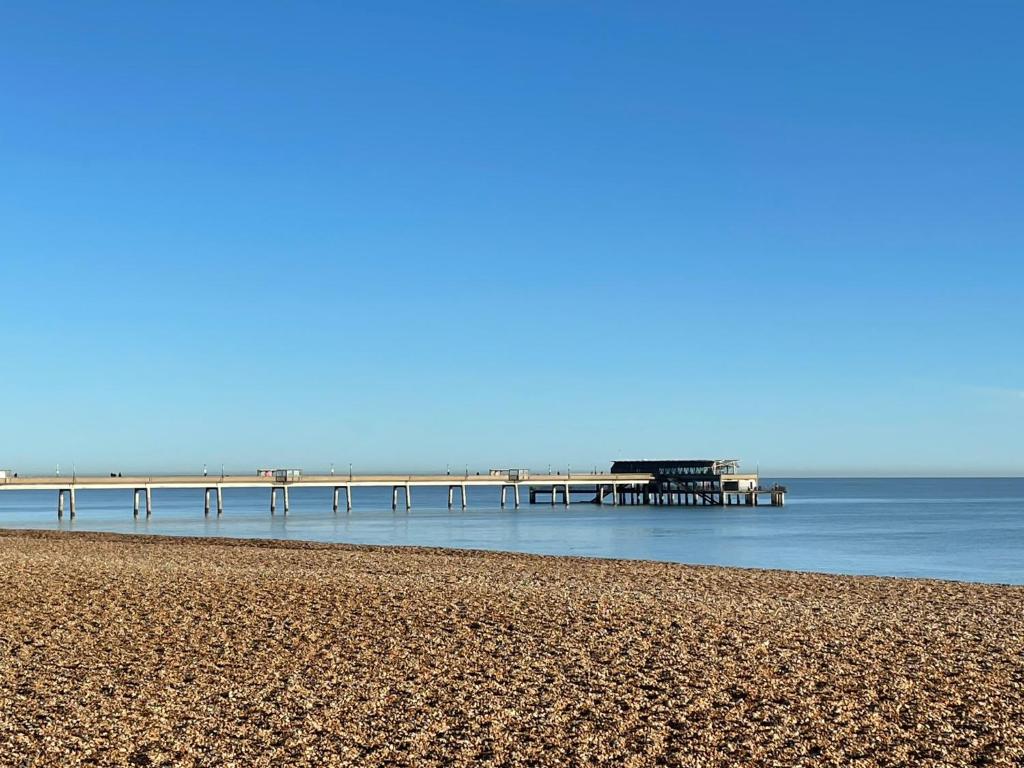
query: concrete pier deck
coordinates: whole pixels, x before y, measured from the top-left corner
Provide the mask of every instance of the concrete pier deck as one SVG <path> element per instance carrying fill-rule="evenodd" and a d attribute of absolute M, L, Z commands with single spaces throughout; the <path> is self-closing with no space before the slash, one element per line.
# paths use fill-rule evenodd
<path fill-rule="evenodd" d="M 755 475 L 737 477 L 753 478 L 751 487 L 742 493 L 730 493 L 720 489 L 699 494 L 675 492 L 658 485 L 655 476 L 649 473 L 581 473 L 566 474 L 363 474 L 324 474 L 285 479 L 279 477 L 255 475 L 158 475 L 102 476 L 93 475 L 8 477 L 0 479 L 0 492 L 31 491 L 56 491 L 57 517 L 62 517 L 67 506 L 72 517 L 76 514 L 77 494 L 84 491 L 125 489 L 133 492 L 133 513 L 138 516 L 143 505 L 147 516 L 153 514 L 153 489 L 197 489 L 205 491 L 204 513 L 209 514 L 215 501 L 217 515 L 224 512 L 224 490 L 244 488 L 264 488 L 268 490 L 270 513 L 277 512 L 279 493 L 285 514 L 290 510 L 290 490 L 297 488 L 329 488 L 333 490 L 332 510 L 339 511 L 340 495 L 344 492 L 346 511 L 353 510 L 353 489 L 391 487 L 393 508 L 412 509 L 414 489 L 418 487 L 447 487 L 449 509 L 457 503 L 467 508 L 469 489 L 493 488 L 498 493 L 501 507 L 508 502 L 519 508 L 525 488 L 529 503 L 571 504 L 575 501 L 602 504 L 648 504 L 676 506 L 746 504 L 757 505 L 759 496 L 770 495 L 772 505 L 782 505 L 785 489 L 757 487 Z"/>
<path fill-rule="evenodd" d="M 286 484 L 292 487 L 384 487 L 400 485 L 444 487 L 451 484 L 499 488 L 503 485 L 569 485 L 573 486 L 617 483 L 624 484 L 651 482 L 652 475 L 645 473 L 618 474 L 600 473 L 573 473 L 569 475 L 530 475 L 528 479 L 513 481 L 505 477 L 473 474 L 405 474 L 351 475 L 346 474 L 304 475 L 299 479 L 283 483 L 272 477 L 262 477 L 247 475 L 165 475 L 111 477 L 101 476 L 28 476 L 0 480 L 0 490 L 54 490 L 71 488 L 111 489 L 140 487 L 161 488 L 200 488 L 220 486 L 238 488 L 279 487 Z"/>

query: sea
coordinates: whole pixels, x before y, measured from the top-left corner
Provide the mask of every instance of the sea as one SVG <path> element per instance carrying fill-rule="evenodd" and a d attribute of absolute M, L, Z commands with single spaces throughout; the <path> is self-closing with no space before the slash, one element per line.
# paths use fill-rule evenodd
<path fill-rule="evenodd" d="M 596 505 L 574 501 L 570 506 L 528 503 L 525 491 L 520 509 L 500 508 L 498 488 L 469 488 L 469 508 L 447 509 L 447 488 L 413 488 L 412 509 L 392 511 L 390 489 L 354 489 L 352 512 L 332 512 L 331 488 L 292 488 L 290 513 L 270 514 L 268 489 L 224 489 L 224 515 L 204 515 L 202 489 L 154 489 L 154 515 L 133 517 L 131 490 L 79 490 L 76 519 L 57 519 L 55 491 L 0 491 L 0 528 L 109 532 L 158 535 L 278 539 L 382 545 L 443 547 L 835 573 L 929 578 L 1024 585 L 1024 478 L 763 478 L 789 487 L 785 506 L 668 507 Z"/>

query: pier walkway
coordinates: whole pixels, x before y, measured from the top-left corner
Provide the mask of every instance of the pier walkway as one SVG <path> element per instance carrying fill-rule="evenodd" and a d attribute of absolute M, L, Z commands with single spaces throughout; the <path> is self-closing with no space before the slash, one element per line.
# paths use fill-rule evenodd
<path fill-rule="evenodd" d="M 552 505 L 559 501 L 564 505 L 576 502 L 603 504 L 705 505 L 758 504 L 759 495 L 770 494 L 772 505 L 782 505 L 784 495 L 779 489 L 754 487 L 741 493 L 730 493 L 717 490 L 709 493 L 693 494 L 661 487 L 650 473 L 573 473 L 569 475 L 531 475 L 527 477 L 484 475 L 308 475 L 285 481 L 275 477 L 228 475 L 123 476 L 63 476 L 11 477 L 0 479 L 0 492 L 33 491 L 56 491 L 57 517 L 63 517 L 66 505 L 72 517 L 76 514 L 77 493 L 94 490 L 124 490 L 132 492 L 134 515 L 138 516 L 143 505 L 147 516 L 153 515 L 153 489 L 196 489 L 204 491 L 204 514 L 210 514 L 214 499 L 217 514 L 224 514 L 224 490 L 242 488 L 264 488 L 268 489 L 270 513 L 276 513 L 280 493 L 284 514 L 290 510 L 289 490 L 296 488 L 329 488 L 332 492 L 332 508 L 337 513 L 342 492 L 347 512 L 353 509 L 353 490 L 360 488 L 392 488 L 392 509 L 398 509 L 400 498 L 407 510 L 412 508 L 413 489 L 417 487 L 446 487 L 448 491 L 448 508 L 454 507 L 456 498 L 463 509 L 467 508 L 470 489 L 493 489 L 498 492 L 501 508 L 509 501 L 519 509 L 523 488 L 527 490 L 530 504 L 545 498 Z"/>

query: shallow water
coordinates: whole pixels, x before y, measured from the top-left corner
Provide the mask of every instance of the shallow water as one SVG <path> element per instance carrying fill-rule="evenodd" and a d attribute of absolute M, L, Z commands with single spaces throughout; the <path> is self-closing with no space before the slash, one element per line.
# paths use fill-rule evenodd
<path fill-rule="evenodd" d="M 225 489 L 225 515 L 204 517 L 202 490 L 153 490 L 154 516 L 133 518 L 131 490 L 78 491 L 76 520 L 57 520 L 55 491 L 0 491 L 0 527 L 180 535 L 291 539 L 374 544 L 471 548 L 844 573 L 928 577 L 1024 585 L 1024 478 L 972 479 L 781 479 L 789 488 L 786 507 L 619 507 L 574 503 L 569 507 L 525 504 L 518 510 L 499 508 L 497 489 L 469 489 L 470 509 L 448 511 L 446 488 L 413 488 L 413 511 L 390 511 L 391 489 L 355 489 L 353 512 L 332 513 L 330 488 L 293 488 L 289 516 L 269 514 L 269 491 L 262 489 Z"/>

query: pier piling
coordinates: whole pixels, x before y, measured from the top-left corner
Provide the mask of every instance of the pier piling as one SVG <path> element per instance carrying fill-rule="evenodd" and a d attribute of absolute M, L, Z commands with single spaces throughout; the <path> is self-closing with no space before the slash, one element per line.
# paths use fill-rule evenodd
<path fill-rule="evenodd" d="M 448 509 L 451 510 L 454 505 L 454 493 L 457 486 L 459 488 L 461 497 L 461 507 L 464 511 L 467 507 L 466 484 L 454 485 L 450 484 L 448 487 Z"/>
<path fill-rule="evenodd" d="M 507 496 L 507 492 L 510 487 L 513 491 L 514 501 L 514 508 L 519 510 L 520 504 L 520 489 L 518 484 L 509 484 L 505 485 L 502 485 L 500 491 L 500 506 L 503 510 L 506 506 Z"/>
<path fill-rule="evenodd" d="M 411 488 L 409 484 L 405 484 L 404 486 L 394 485 L 392 488 L 392 510 L 397 512 L 398 504 L 398 498 L 400 489 L 404 489 L 405 497 L 405 506 L 407 511 L 411 510 Z"/>

